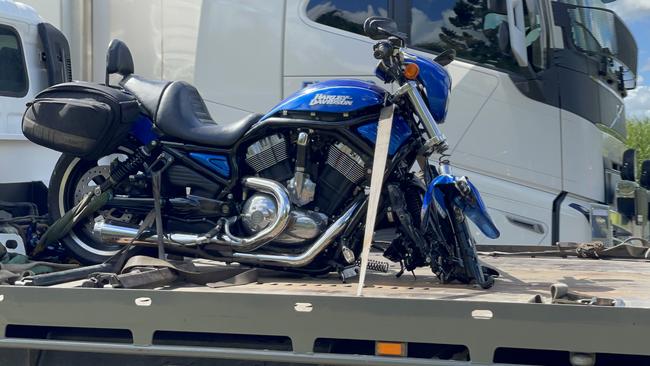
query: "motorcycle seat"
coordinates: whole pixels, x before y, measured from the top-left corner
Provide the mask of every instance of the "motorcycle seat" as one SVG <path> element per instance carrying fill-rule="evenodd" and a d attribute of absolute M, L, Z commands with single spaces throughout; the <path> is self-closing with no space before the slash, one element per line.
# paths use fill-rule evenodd
<path fill-rule="evenodd" d="M 185 142 L 211 146 L 226 147 L 232 146 L 237 140 L 243 136 L 248 129 L 260 119 L 262 115 L 256 114 L 251 114 L 237 121 L 228 123 L 218 123 L 213 120 L 206 106 L 197 89 L 188 83 L 180 81 L 169 82 L 161 81 L 151 81 L 131 75 L 123 84 L 124 88 L 134 94 L 151 117 L 158 129 L 168 136 Z"/>
<path fill-rule="evenodd" d="M 125 89 L 135 96 L 148 114 L 153 117 L 156 113 L 163 93 L 167 87 L 172 83 L 168 81 L 149 80 L 135 75 L 128 75 L 120 84 Z"/>

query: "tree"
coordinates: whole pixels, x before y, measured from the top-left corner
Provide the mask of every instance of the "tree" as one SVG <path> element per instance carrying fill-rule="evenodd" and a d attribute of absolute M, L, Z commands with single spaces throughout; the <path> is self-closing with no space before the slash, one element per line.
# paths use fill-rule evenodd
<path fill-rule="evenodd" d="M 644 160 L 650 159 L 650 118 L 646 118 L 642 119 L 632 119 L 627 121 L 627 132 L 628 136 L 627 141 L 627 147 L 636 149 L 637 153 L 637 171 L 639 175 L 641 171 L 641 165 Z"/>

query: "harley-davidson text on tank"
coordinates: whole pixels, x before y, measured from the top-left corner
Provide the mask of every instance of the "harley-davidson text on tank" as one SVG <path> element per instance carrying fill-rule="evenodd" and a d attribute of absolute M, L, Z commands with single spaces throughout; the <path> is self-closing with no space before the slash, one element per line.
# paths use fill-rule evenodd
<path fill-rule="evenodd" d="M 320 94 L 316 94 L 309 104 L 310 106 L 317 105 L 345 105 L 349 106 L 353 105 L 353 99 L 351 96 L 343 95 L 334 95 Z"/>

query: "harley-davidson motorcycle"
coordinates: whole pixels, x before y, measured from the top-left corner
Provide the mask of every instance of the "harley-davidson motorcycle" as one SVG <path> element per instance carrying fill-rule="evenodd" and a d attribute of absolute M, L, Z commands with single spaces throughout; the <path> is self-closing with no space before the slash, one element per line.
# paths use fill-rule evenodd
<path fill-rule="evenodd" d="M 488 238 L 500 236 L 473 184 L 466 178 L 452 175 L 444 136 L 437 126 L 445 120 L 452 79 L 444 67 L 454 60 L 454 51 L 444 52 L 433 61 L 405 52 L 404 37 L 390 18 L 371 17 L 363 24 L 366 35 L 377 42 L 372 49 L 377 60 L 376 76 L 387 84 L 395 83 L 396 91 L 392 94 L 371 82 L 343 79 L 311 84 L 284 100 L 265 115 L 252 115 L 233 123 L 214 122 L 197 90 L 186 82 L 151 81 L 135 75 L 131 53 L 123 42 L 114 39 L 108 49 L 106 85 L 78 82 L 58 84 L 40 93 L 28 107 L 23 120 L 23 133 L 32 141 L 64 153 L 55 167 L 49 190 L 49 213 L 55 221 L 41 242 L 59 241 L 83 263 L 98 263 L 107 260 L 127 244 L 162 245 L 166 250 L 228 262 L 314 275 L 343 271 L 359 264 L 379 117 L 383 108 L 392 107 L 392 123 L 376 227 L 394 227 L 395 235 L 383 254 L 406 270 L 429 266 L 442 282 L 475 282 L 485 289 L 493 285 L 493 274 L 479 263 L 467 220 L 472 220 Z M 122 79 L 111 87 L 110 77 Z"/>

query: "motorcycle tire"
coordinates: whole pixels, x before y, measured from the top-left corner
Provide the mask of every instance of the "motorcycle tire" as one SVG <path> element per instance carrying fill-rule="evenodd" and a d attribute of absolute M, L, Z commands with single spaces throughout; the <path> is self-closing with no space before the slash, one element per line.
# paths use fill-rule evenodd
<path fill-rule="evenodd" d="M 473 240 L 470 236 L 466 221 L 463 215 L 455 214 L 458 208 L 454 207 L 450 212 L 449 219 L 454 229 L 456 240 L 462 259 L 466 277 L 470 282 L 473 278 L 479 286 L 484 289 L 491 288 L 494 284 L 495 281 L 493 276 L 486 274 L 478 259 L 476 248 Z"/>
<path fill-rule="evenodd" d="M 79 198 L 94 186 L 101 184 L 102 179 L 106 179 L 110 171 L 109 166 L 97 163 L 105 158 L 96 161 L 81 159 L 72 155 L 62 154 L 56 164 L 49 183 L 48 200 L 48 209 L 51 221 L 54 222 L 60 218 L 78 202 Z M 74 258 L 84 264 L 95 264 L 104 262 L 118 252 L 123 246 L 103 243 L 92 232 L 92 226 L 96 215 L 92 215 L 77 224 L 69 233 L 59 240 Z M 133 151 L 127 148 L 120 147 L 116 153 L 127 157 Z"/>

